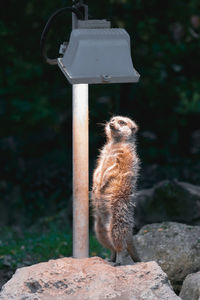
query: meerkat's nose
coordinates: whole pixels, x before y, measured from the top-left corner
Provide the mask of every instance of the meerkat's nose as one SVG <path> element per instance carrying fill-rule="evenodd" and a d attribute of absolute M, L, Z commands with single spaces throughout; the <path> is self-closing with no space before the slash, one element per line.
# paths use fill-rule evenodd
<path fill-rule="evenodd" d="M 114 122 L 110 122 L 109 126 L 110 126 L 111 129 L 114 129 Z"/>

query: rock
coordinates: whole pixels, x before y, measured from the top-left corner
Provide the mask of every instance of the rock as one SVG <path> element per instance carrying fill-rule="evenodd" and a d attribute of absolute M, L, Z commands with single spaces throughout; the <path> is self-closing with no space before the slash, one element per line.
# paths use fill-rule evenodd
<path fill-rule="evenodd" d="M 135 212 L 136 226 L 139 230 L 143 225 L 153 223 L 165 221 L 173 221 L 180 222 L 192 225 L 196 225 L 200 224 L 200 186 L 195 186 L 195 185 L 183 182 L 165 180 L 159 183 L 150 189 L 145 189 L 138 192 L 137 199 L 136 210 Z"/>
<path fill-rule="evenodd" d="M 150 224 L 143 227 L 134 238 L 135 245 L 141 261 L 156 261 L 167 275 L 173 286 L 176 292 L 180 291 L 181 284 L 187 275 L 200 270 L 200 226 L 193 226 L 172 222 L 164 222 L 159 224 Z"/>
<path fill-rule="evenodd" d="M 83 259 L 63 258 L 18 269 L 11 279 L 3 287 L 0 297 L 1 300 L 12 300 L 10 299 L 20 300 L 90 300 L 120 299 L 127 300 L 176 300 L 180 299 L 173 291 L 166 275 L 157 264 L 156 262 L 139 263 L 131 266 L 131 265 L 116 267 L 111 266 L 109 263 L 98 257 Z"/>
<path fill-rule="evenodd" d="M 188 275 L 184 281 L 183 284 L 180 294 L 181 299 L 186 300 L 199 300 L 200 298 L 200 272 L 196 272 L 198 273 L 190 274 Z"/>

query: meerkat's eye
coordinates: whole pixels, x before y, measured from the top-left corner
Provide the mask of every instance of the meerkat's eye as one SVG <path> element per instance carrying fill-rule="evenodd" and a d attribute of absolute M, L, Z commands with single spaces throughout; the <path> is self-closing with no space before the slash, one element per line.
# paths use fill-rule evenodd
<path fill-rule="evenodd" d="M 120 121 L 119 119 L 118 124 L 123 125 L 127 125 L 127 123 L 125 121 L 121 120 Z"/>

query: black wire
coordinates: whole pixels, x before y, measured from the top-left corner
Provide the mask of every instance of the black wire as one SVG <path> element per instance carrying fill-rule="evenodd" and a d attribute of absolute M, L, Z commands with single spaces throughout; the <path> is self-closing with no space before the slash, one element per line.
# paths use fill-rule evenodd
<path fill-rule="evenodd" d="M 47 35 L 49 31 L 53 21 L 57 16 L 67 11 L 75 13 L 78 19 L 83 19 L 83 16 L 81 12 L 77 8 L 73 7 L 66 7 L 62 8 L 53 13 L 49 18 L 45 26 L 41 36 L 40 43 L 40 51 L 43 58 L 48 64 L 53 65 L 57 64 L 57 59 L 52 59 L 48 57 L 46 51 L 46 47 L 45 47 Z"/>

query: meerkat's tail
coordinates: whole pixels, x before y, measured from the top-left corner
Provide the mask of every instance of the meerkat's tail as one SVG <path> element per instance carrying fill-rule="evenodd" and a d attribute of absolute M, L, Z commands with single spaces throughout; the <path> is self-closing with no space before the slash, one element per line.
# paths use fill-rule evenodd
<path fill-rule="evenodd" d="M 130 207 L 126 207 L 125 203 L 123 206 L 117 204 L 114 208 L 113 214 L 111 222 L 111 229 L 110 231 L 112 243 L 114 248 L 116 252 L 120 252 L 126 249 L 133 260 L 135 262 L 141 261 L 140 260 L 136 248 L 133 241 L 132 231 L 133 227 L 133 211 Z"/>
<path fill-rule="evenodd" d="M 110 226 L 110 232 L 112 243 L 115 249 L 115 251 L 120 252 L 127 248 L 127 238 L 130 234 L 132 230 L 132 216 L 129 216 L 128 208 L 126 208 L 126 205 L 121 205 L 118 202 L 118 206 L 115 202 L 115 206 L 113 208 L 113 212 Z"/>
<path fill-rule="evenodd" d="M 141 260 L 138 253 L 134 243 L 133 240 L 132 234 L 127 240 L 127 250 L 129 254 L 134 262 L 140 262 Z"/>
<path fill-rule="evenodd" d="M 126 237 L 128 230 L 127 232 L 126 228 L 122 228 L 119 226 L 117 226 L 121 224 L 114 222 L 111 225 L 111 240 L 114 248 L 116 252 L 120 252 L 124 250 L 126 247 Z"/>

